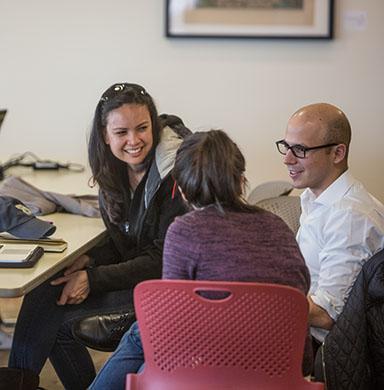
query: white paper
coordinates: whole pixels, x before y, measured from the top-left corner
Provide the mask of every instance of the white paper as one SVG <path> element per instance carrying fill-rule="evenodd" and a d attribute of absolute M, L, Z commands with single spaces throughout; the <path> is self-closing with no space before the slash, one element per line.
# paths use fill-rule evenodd
<path fill-rule="evenodd" d="M 362 31 L 366 30 L 368 21 L 367 18 L 367 12 L 365 11 L 349 10 L 344 13 L 343 18 L 344 29 L 348 31 Z"/>

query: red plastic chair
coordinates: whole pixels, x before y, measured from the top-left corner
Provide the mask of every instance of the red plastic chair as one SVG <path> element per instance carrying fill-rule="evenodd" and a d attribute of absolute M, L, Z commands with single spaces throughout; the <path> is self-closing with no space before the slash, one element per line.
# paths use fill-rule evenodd
<path fill-rule="evenodd" d="M 165 280 L 153 280 L 140 283 L 135 289 L 134 294 L 135 306 L 143 344 L 145 359 L 145 368 L 141 374 L 127 374 L 126 390 L 140 389 L 151 390 L 221 390 L 229 389 L 298 390 L 310 390 L 323 389 L 323 384 L 306 381 L 302 375 L 301 366 L 307 327 L 307 319 L 308 307 L 306 298 L 301 292 L 288 286 L 260 283 Z M 206 299 L 207 290 L 210 297 L 224 292 L 228 295 L 221 299 Z M 199 292 L 205 292 L 204 298 Z"/>

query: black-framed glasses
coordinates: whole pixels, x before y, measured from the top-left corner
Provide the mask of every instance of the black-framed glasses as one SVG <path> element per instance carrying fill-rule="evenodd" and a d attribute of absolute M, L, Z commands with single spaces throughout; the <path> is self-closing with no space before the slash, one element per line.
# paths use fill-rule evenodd
<path fill-rule="evenodd" d="M 105 102 L 113 98 L 119 94 L 123 92 L 127 92 L 138 93 L 144 96 L 148 94 L 147 93 L 145 89 L 141 86 L 137 84 L 127 83 L 118 83 L 113 85 L 105 91 L 100 99 L 101 102 Z"/>
<path fill-rule="evenodd" d="M 276 145 L 278 150 L 281 154 L 286 155 L 290 149 L 291 151 L 295 157 L 302 159 L 302 158 L 306 158 L 306 153 L 309 151 L 338 145 L 337 143 L 333 143 L 327 144 L 311 147 L 306 147 L 302 145 L 298 144 L 290 145 L 284 140 L 279 140 L 281 141 L 276 141 Z"/>

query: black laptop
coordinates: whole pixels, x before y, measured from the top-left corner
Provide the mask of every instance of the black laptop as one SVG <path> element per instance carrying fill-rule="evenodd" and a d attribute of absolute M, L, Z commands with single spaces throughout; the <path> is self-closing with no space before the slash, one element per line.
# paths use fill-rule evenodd
<path fill-rule="evenodd" d="M 1 126 L 4 120 L 5 116 L 7 112 L 7 110 L 5 109 L 0 109 L 0 129 L 1 131 Z M 0 180 L 3 180 L 4 176 L 4 171 L 3 167 L 0 162 Z"/>
<path fill-rule="evenodd" d="M 8 111 L 4 109 L 0 109 L 0 129 L 2 124 L 2 123 L 4 120 L 5 116 L 7 112 Z"/>

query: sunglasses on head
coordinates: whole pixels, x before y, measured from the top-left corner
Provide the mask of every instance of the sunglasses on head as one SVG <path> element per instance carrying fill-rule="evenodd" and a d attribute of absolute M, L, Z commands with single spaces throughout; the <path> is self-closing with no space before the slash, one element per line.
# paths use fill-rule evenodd
<path fill-rule="evenodd" d="M 125 83 L 117 83 L 112 86 L 105 91 L 100 99 L 101 102 L 105 102 L 115 97 L 121 93 L 125 92 L 138 93 L 144 96 L 148 95 L 144 88 L 137 84 Z"/>

